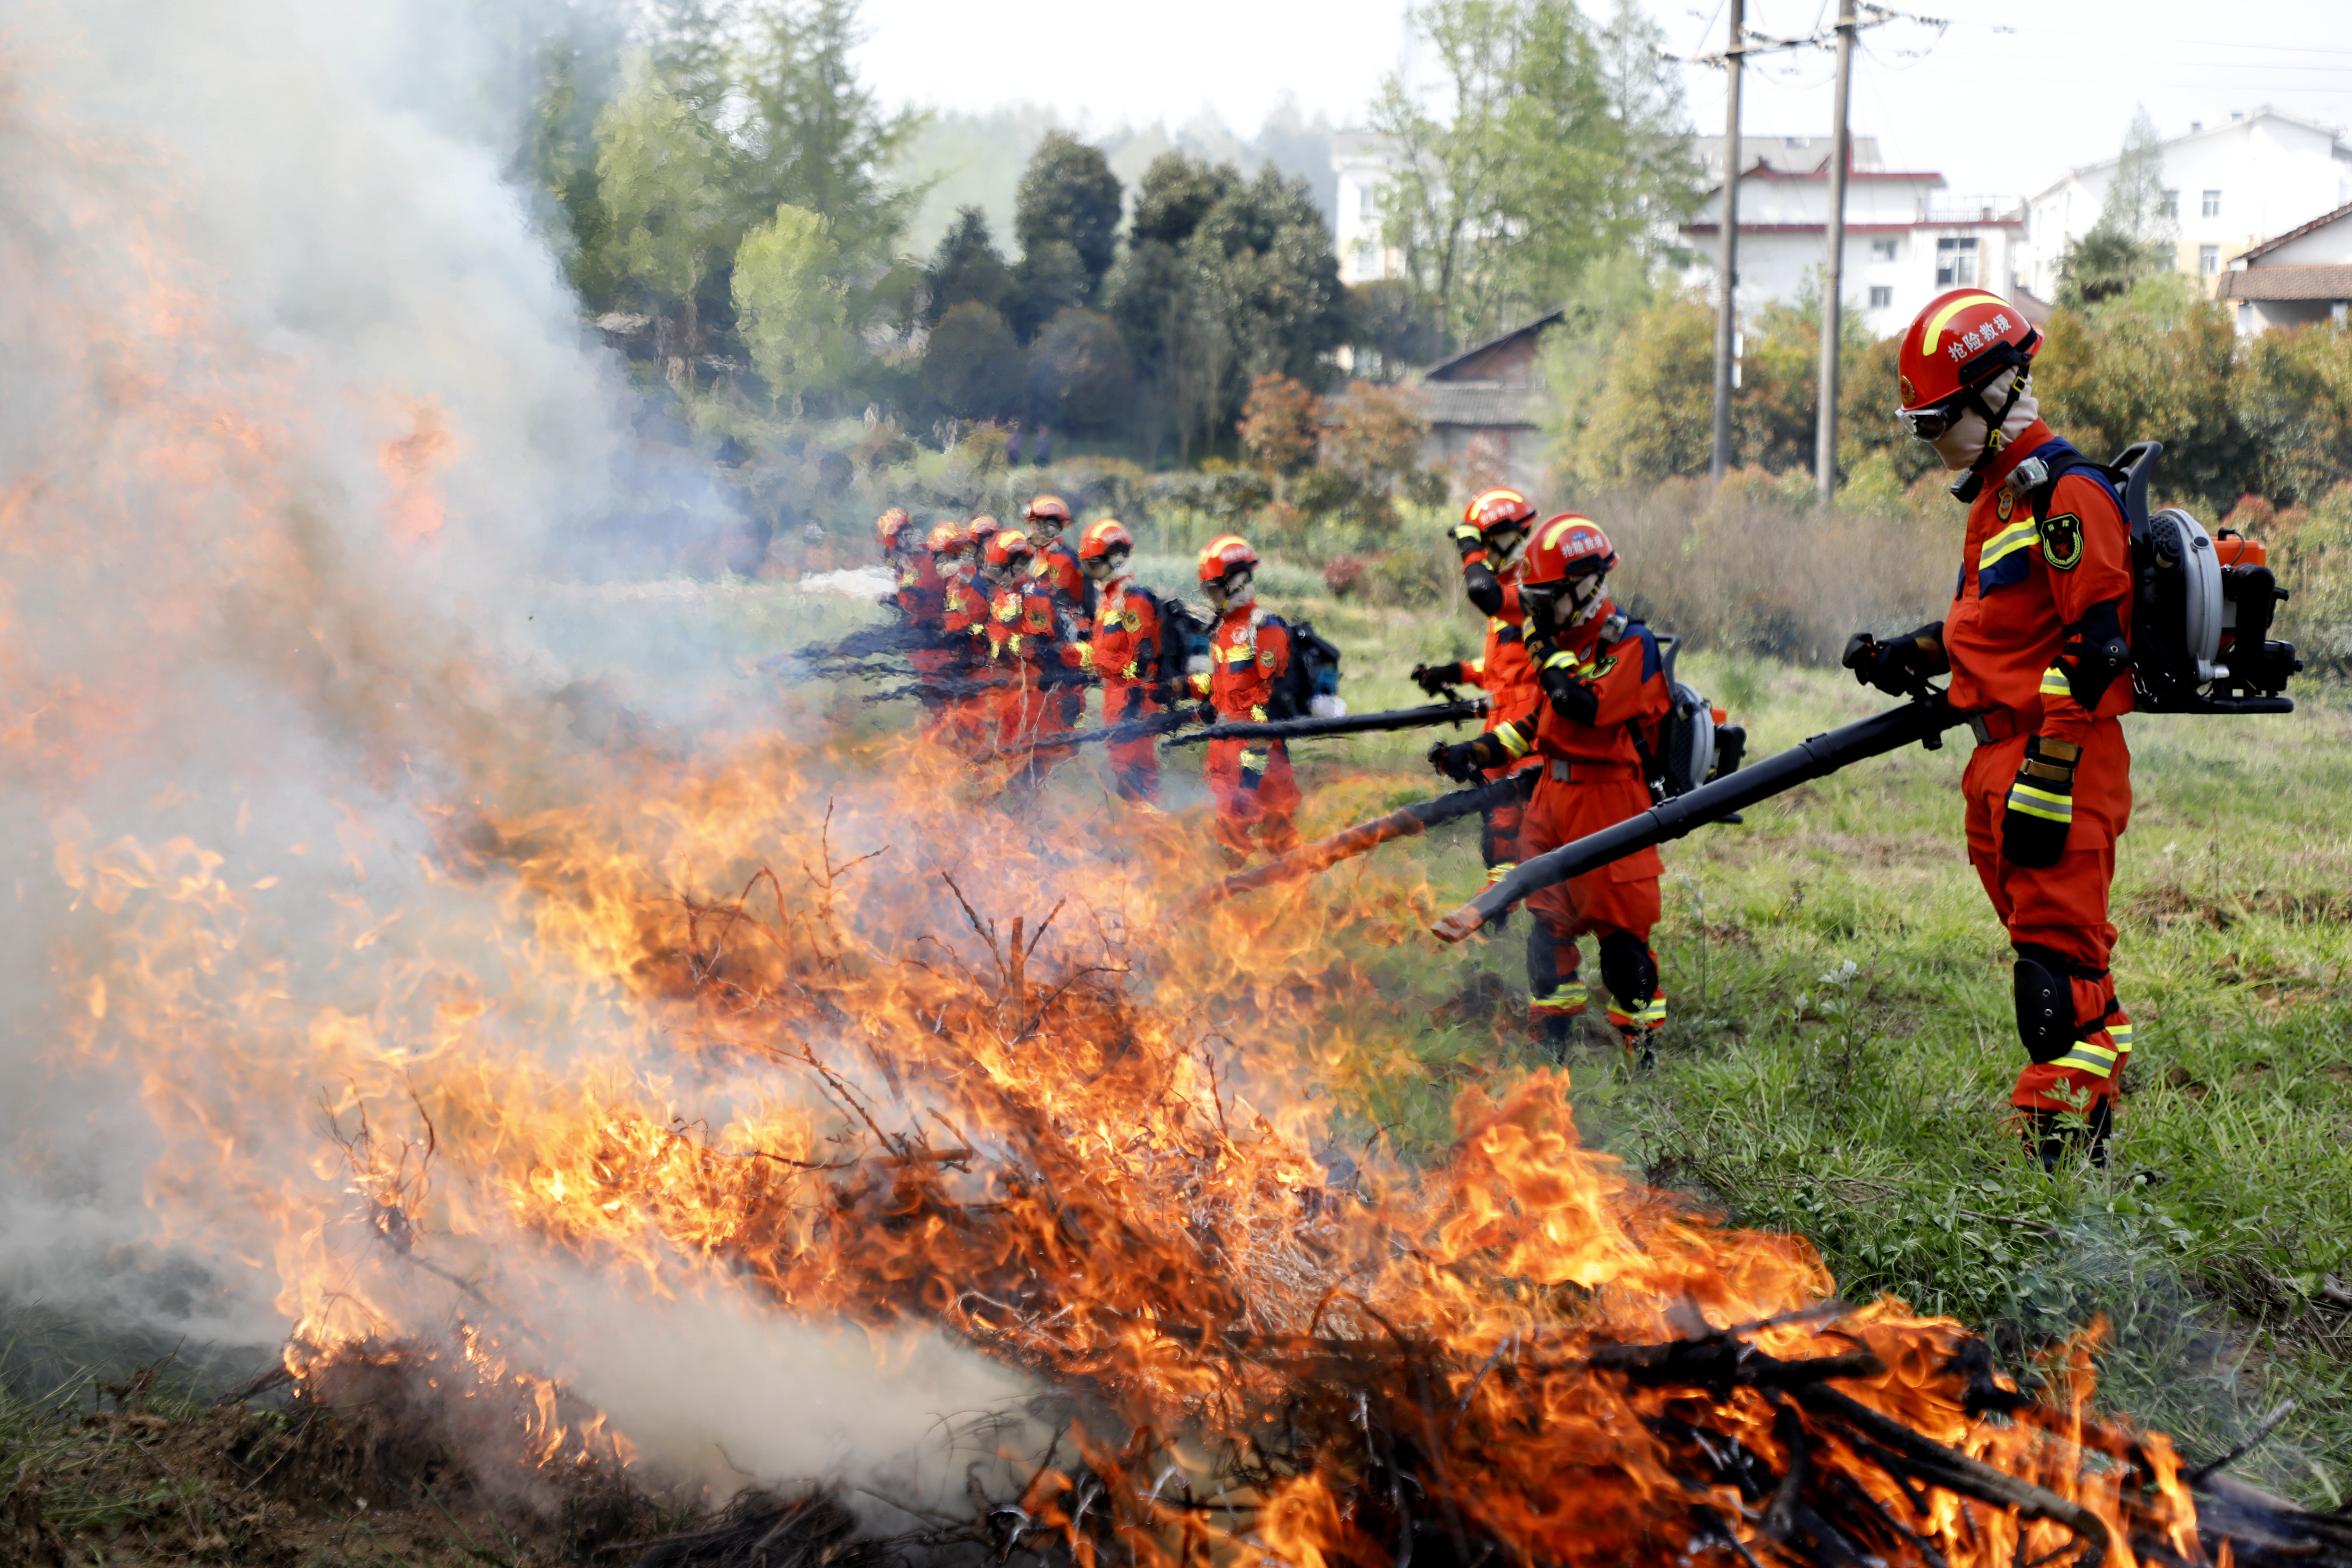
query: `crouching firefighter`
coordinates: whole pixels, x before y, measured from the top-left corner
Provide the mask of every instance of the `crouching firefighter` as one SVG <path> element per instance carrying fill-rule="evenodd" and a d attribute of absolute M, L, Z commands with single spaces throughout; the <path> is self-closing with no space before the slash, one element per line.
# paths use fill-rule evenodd
<path fill-rule="evenodd" d="M 1887 643 L 1858 633 L 1843 658 L 1860 681 L 1896 694 L 1915 690 L 1929 676 L 1949 672 L 1949 702 L 1968 716 L 1978 743 L 1963 776 L 1968 854 L 2013 945 L 2016 1021 L 2028 1060 L 2011 1092 L 2029 1147 L 2052 1169 L 2072 1144 L 2104 1164 L 2116 1085 L 2131 1047 L 2132 1025 L 2117 1000 L 2109 964 L 2116 931 L 2107 911 L 2117 837 L 2126 828 L 2131 805 L 2128 751 L 2117 717 L 2133 707 L 2129 637 L 2133 588 L 2129 525 L 2113 472 L 2085 459 L 2040 419 L 2029 376 L 2041 337 L 2009 302 L 1989 293 L 1962 289 L 1937 297 L 1909 325 L 1899 348 L 1900 420 L 1960 477 L 1950 489 L 1969 507 L 1958 584 L 1946 618 Z"/>
<path fill-rule="evenodd" d="M 1474 496 L 1451 534 L 1462 560 L 1465 595 L 1487 619 L 1484 647 L 1478 658 L 1433 666 L 1414 666 L 1411 679 L 1433 698 L 1460 684 L 1475 684 L 1490 695 L 1484 730 L 1491 733 L 1504 723 L 1532 716 L 1543 699 L 1526 649 L 1518 584 L 1522 567 L 1520 553 L 1537 513 L 1531 502 L 1517 490 L 1497 487 Z M 1487 809 L 1482 822 L 1481 852 L 1490 886 L 1515 868 L 1526 808 L 1523 798 Z M 1486 771 L 1491 778 L 1542 766 L 1542 756 L 1530 751 Z M 1501 931 L 1509 912 L 1506 912 L 1484 930 Z"/>
<path fill-rule="evenodd" d="M 1542 768 L 1520 832 L 1519 858 L 1531 858 L 1649 810 L 1658 728 L 1674 701 L 1657 644 L 1650 630 L 1618 609 L 1605 594 L 1605 580 L 1619 560 L 1601 528 L 1582 515 L 1562 514 L 1542 522 L 1525 549 L 1517 587 L 1526 647 L 1543 699 L 1532 713 L 1505 722 L 1471 742 L 1433 747 L 1430 761 L 1444 775 L 1465 782 L 1531 753 L 1540 756 Z M 1666 1011 L 1656 960 L 1647 940 L 1661 914 L 1661 858 L 1652 847 L 1582 877 L 1539 890 L 1528 900 L 1538 929 L 1529 941 L 1530 1031 L 1557 1056 L 1564 1054 L 1570 1023 L 1588 1005 L 1578 941 L 1587 933 L 1597 936 L 1601 980 L 1610 994 L 1609 1017 L 1638 1067 L 1651 1067 Z"/>
<path fill-rule="evenodd" d="M 1085 642 L 1075 645 L 1080 667 L 1099 677 L 1103 694 L 1101 720 L 1106 726 L 1137 723 L 1164 712 L 1169 694 L 1166 687 L 1181 668 L 1163 669 L 1163 641 L 1167 628 L 1158 598 L 1136 581 L 1130 563 L 1133 537 L 1117 519 L 1104 518 L 1087 525 L 1078 544 L 1078 563 L 1093 588 L 1095 603 L 1090 634 Z M 1106 745 L 1115 786 L 1121 799 L 1141 805 L 1157 801 L 1160 773 L 1155 737 L 1148 734 Z"/>
<path fill-rule="evenodd" d="M 1285 623 L 1256 604 L 1253 575 L 1260 561 L 1251 545 L 1235 534 L 1211 539 L 1198 557 L 1198 577 L 1217 619 L 1211 633 L 1210 670 L 1190 677 L 1194 696 L 1205 698 L 1203 721 L 1266 722 L 1276 687 L 1291 662 L 1290 638 Z M 1215 806 L 1214 835 L 1236 866 L 1257 847 L 1273 856 L 1285 853 L 1300 841 L 1293 820 L 1301 798 L 1283 740 L 1230 738 L 1208 741 L 1202 770 Z"/>

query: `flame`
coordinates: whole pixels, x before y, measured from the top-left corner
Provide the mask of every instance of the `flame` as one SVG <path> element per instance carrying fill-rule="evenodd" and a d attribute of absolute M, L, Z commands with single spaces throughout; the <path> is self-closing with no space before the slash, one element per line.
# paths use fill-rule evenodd
<path fill-rule="evenodd" d="M 1090 1564 L 1103 1531 L 1147 1563 L 1397 1563 L 1417 1516 L 1441 1520 L 1460 1554 L 1559 1564 L 1667 1559 L 1729 1542 L 1762 1552 L 1780 1521 L 1723 1455 L 1784 1475 L 1800 1457 L 1890 1519 L 1884 1552 L 1967 1565 L 2042 1559 L 2069 1528 L 1896 1480 L 1848 1421 L 1748 1381 L 1648 1381 L 1612 1346 L 1719 1342 L 1727 1365 L 1848 1356 L 1840 1395 L 2089 1513 L 2127 1564 L 2148 1544 L 2201 1562 L 2195 1512 L 2168 1443 L 2095 1415 L 2087 1337 L 2049 1366 L 2047 1395 L 1988 1409 L 2016 1383 L 1971 1369 L 1961 1327 L 1886 1300 L 1849 1310 L 1802 1240 L 1726 1228 L 1580 1143 L 1562 1074 L 1540 1071 L 1463 1090 L 1451 1159 L 1423 1171 L 1370 1150 L 1339 1165 L 1350 1105 L 1412 1065 L 1414 1021 L 1381 994 L 1382 953 L 1420 935 L 1429 893 L 1367 865 L 1173 921 L 1165 911 L 1204 878 L 1201 815 L 1114 816 L 1068 784 L 1042 816 L 991 803 L 957 760 L 897 734 L 828 733 L 803 713 L 699 743 L 651 724 L 589 749 L 562 734 L 528 679 L 434 610 L 430 586 L 468 547 L 439 488 L 465 452 L 453 416 L 416 399 L 405 437 L 375 427 L 396 390 L 348 388 L 333 408 L 219 317 L 173 241 L 167 203 L 119 246 L 84 241 L 113 258 L 48 344 L 67 371 L 45 465 L 0 500 L 0 554 L 52 605 L 88 605 L 104 637 L 18 592 L 6 605 L 5 767 L 50 834 L 55 1068 L 141 1086 L 150 1239 L 268 1279 L 295 1376 L 326 1388 L 366 1367 L 419 1366 L 512 1426 L 537 1464 L 631 1463 L 628 1439 L 567 1394 L 562 1348 L 533 1327 L 533 1294 L 583 1268 L 646 1297 L 748 1298 L 780 1321 L 937 1329 L 1084 1399 L 1068 1453 L 1034 1467 L 1011 1511 Z M 172 760 L 256 720 L 190 666 L 299 718 L 199 770 Z M 352 466 L 343 425 L 362 428 L 387 487 L 375 510 L 323 501 Z"/>

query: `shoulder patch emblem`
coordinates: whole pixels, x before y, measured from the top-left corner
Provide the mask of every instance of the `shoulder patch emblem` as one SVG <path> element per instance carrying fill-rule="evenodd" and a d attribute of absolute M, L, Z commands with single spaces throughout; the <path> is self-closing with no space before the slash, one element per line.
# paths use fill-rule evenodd
<path fill-rule="evenodd" d="M 1607 674 L 1617 666 L 1619 659 L 1616 654 L 1611 653 L 1587 668 L 1581 678 L 1587 680 L 1597 680 Z"/>
<path fill-rule="evenodd" d="M 1998 492 L 1995 508 L 1998 520 L 2004 523 L 2008 522 L 2014 510 L 2015 504 L 2015 496 L 2005 488 Z"/>
<path fill-rule="evenodd" d="M 2079 563 L 2084 551 L 2080 519 L 2071 511 L 2050 516 L 2041 526 L 2043 556 L 2048 567 L 2059 571 L 2071 571 Z"/>

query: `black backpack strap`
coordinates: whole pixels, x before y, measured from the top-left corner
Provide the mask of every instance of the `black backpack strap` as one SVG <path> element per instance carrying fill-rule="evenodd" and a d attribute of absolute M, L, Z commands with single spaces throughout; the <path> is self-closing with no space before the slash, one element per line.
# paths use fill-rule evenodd
<path fill-rule="evenodd" d="M 2124 513 L 2123 492 L 2129 477 L 2120 469 L 2090 459 L 2070 447 L 2063 447 L 2041 460 L 2046 468 L 2046 477 L 2026 492 L 2037 527 L 2046 524 L 2056 483 L 2068 473 L 2085 472 L 2095 474 L 2105 480 L 2116 502 L 2119 514 Z"/>

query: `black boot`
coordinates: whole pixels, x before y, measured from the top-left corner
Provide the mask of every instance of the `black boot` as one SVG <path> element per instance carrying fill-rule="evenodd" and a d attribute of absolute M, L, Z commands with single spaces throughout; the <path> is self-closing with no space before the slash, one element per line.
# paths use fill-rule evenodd
<path fill-rule="evenodd" d="M 2105 1169 L 2107 1163 L 2107 1147 L 2112 1130 L 2112 1099 L 2101 1095 L 2084 1114 L 2066 1110 L 2037 1110 L 2032 1111 L 2022 1135 L 2028 1149 L 2039 1160 L 2046 1173 L 2054 1173 L 2068 1152 L 2079 1150 L 2094 1168 Z"/>

